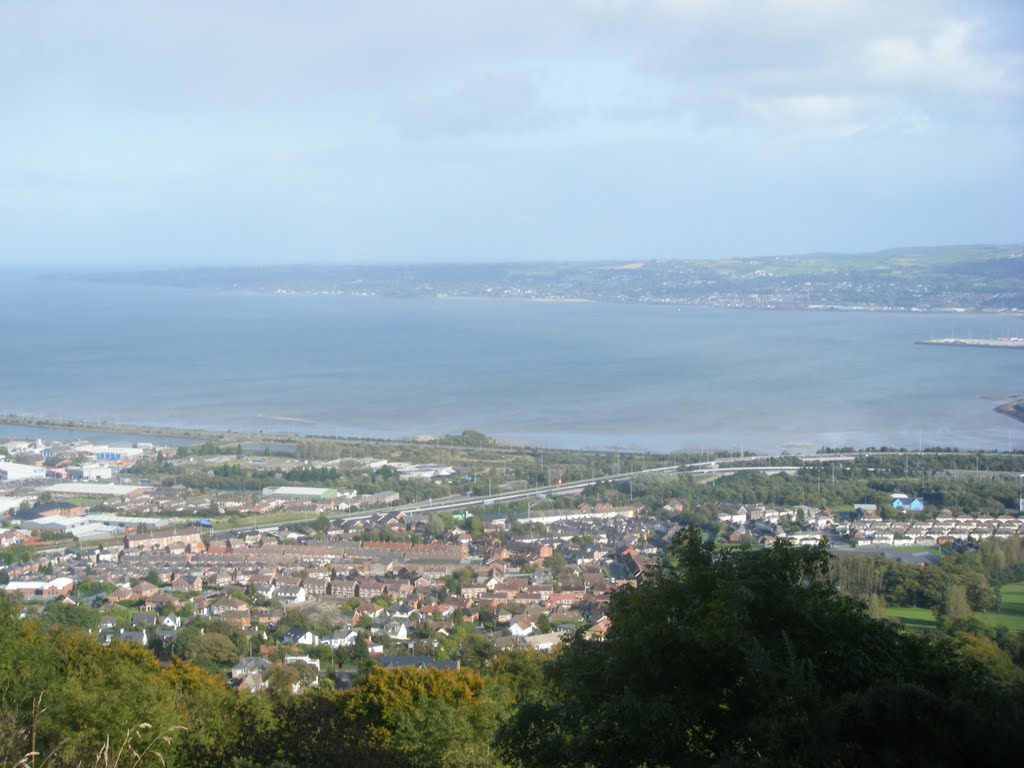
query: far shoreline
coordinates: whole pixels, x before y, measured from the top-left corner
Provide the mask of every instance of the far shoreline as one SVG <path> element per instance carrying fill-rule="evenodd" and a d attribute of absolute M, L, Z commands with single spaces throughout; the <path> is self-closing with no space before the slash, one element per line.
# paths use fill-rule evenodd
<path fill-rule="evenodd" d="M 102 421 L 96 422 L 79 419 L 61 419 L 26 415 L 6 414 L 0 416 L 0 425 L 6 425 L 30 428 L 106 433 L 114 435 L 125 434 L 153 437 L 164 437 L 195 440 L 199 442 L 204 440 L 278 442 L 285 444 L 316 437 L 296 432 L 235 431 L 194 427 L 176 427 L 140 424 L 127 424 Z M 374 438 L 351 438 L 331 437 L 338 440 L 374 441 Z"/>
<path fill-rule="evenodd" d="M 134 424 L 78 419 L 66 419 L 9 413 L 0 415 L 0 437 L 4 436 L 3 425 L 28 429 L 35 428 L 49 430 L 153 438 L 168 438 L 193 444 L 209 441 L 225 444 L 254 443 L 266 445 L 294 446 L 299 442 L 309 440 L 324 440 L 346 445 L 409 446 L 420 446 L 440 440 L 460 438 L 459 434 L 431 435 L 404 437 L 384 437 L 323 434 L 290 431 L 213 429 L 206 427 L 177 427 L 148 424 Z M 570 447 L 548 446 L 489 437 L 491 444 L 484 446 L 473 446 L 477 449 L 500 451 L 529 450 L 576 451 L 580 449 Z M 314 423 L 308 420 L 288 417 L 266 417 L 271 419 L 294 424 Z M 636 453 L 654 454 L 660 452 L 650 450 L 642 451 L 638 449 Z M 631 452 L 623 448 L 609 449 L 623 453 Z M 591 449 L 597 452 L 607 452 L 600 449 Z M 468 432 L 476 431 L 467 427 Z"/>

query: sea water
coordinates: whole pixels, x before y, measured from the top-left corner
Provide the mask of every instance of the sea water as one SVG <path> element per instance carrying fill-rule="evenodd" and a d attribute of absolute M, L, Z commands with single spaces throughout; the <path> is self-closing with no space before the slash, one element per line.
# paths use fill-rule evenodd
<path fill-rule="evenodd" d="M 643 304 L 250 294 L 8 276 L 0 285 L 4 329 L 0 346 L 0 412 L 114 423 L 393 438 L 479 430 L 499 439 L 553 446 L 665 451 L 678 449 L 803 450 L 826 446 L 954 446 L 966 449 L 1005 449 L 1024 446 L 1024 426 L 991 410 L 1003 398 L 1024 392 L 1024 351 L 926 346 L 913 343 L 928 337 L 1024 335 L 1020 318 L 958 314 L 774 311 Z"/>

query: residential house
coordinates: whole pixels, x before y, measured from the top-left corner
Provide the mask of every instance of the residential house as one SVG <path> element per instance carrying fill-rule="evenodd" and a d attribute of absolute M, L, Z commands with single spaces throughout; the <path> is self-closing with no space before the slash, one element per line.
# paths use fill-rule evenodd
<path fill-rule="evenodd" d="M 282 638 L 283 642 L 290 644 L 315 646 L 320 644 L 321 641 L 319 637 L 311 631 L 299 629 L 296 629 L 289 632 Z"/>
<path fill-rule="evenodd" d="M 276 591 L 276 596 L 282 603 L 291 604 L 298 604 L 306 601 L 306 589 L 302 586 L 294 586 L 288 585 L 284 586 L 278 585 Z"/>
<path fill-rule="evenodd" d="M 528 618 L 524 616 L 519 616 L 510 622 L 510 628 L 513 637 L 527 637 L 536 631 L 536 625 Z"/>

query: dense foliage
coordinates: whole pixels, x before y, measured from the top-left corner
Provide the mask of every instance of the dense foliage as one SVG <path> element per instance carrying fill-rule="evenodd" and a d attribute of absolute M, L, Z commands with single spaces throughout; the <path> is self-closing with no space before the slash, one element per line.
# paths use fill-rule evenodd
<path fill-rule="evenodd" d="M 1019 498 L 1019 473 L 1024 472 L 1024 456 L 1018 453 L 992 454 L 928 451 L 913 453 L 895 451 L 891 453 L 858 454 L 855 458 L 834 466 L 784 456 L 749 462 L 745 466 L 795 465 L 801 468 L 794 474 L 743 472 L 707 482 L 689 475 L 649 475 L 618 484 L 617 490 L 623 495 L 643 503 L 652 511 L 657 511 L 669 499 L 681 501 L 686 509 L 681 521 L 704 526 L 713 526 L 717 503 L 749 504 L 754 503 L 793 507 L 799 505 L 848 510 L 853 503 L 876 504 L 883 517 L 903 516 L 891 508 L 891 493 L 900 492 L 922 497 L 928 505 L 921 517 L 933 517 L 944 508 L 955 514 L 1000 515 L 1017 509 Z M 682 464 L 692 457 L 679 457 Z"/>
<path fill-rule="evenodd" d="M 668 563 L 657 577 L 616 595 L 611 606 L 612 628 L 604 642 L 578 636 L 551 666 L 552 700 L 522 707 L 500 737 L 506 757 L 523 765 L 580 766 L 786 765 L 957 764 L 973 759 L 959 749 L 967 743 L 984 752 L 989 763 L 1010 762 L 1023 746 L 1024 700 L 1019 684 L 1002 684 L 961 654 L 954 643 L 901 632 L 893 623 L 868 619 L 860 602 L 840 594 L 829 576 L 827 551 L 780 546 L 764 550 L 715 552 L 695 530 L 672 544 Z"/>
<path fill-rule="evenodd" d="M 107 746 L 126 744 L 143 757 L 125 764 L 221 768 L 404 767 L 786 765 L 1010 764 L 1024 745 L 1024 694 L 1019 667 L 987 636 L 951 626 L 949 635 L 932 637 L 902 632 L 894 623 L 869 619 L 860 600 L 839 592 L 831 556 L 823 549 L 716 550 L 693 528 L 670 545 L 662 569 L 635 588 L 619 590 L 610 605 L 611 629 L 604 641 L 578 635 L 555 657 L 519 652 L 497 654 L 485 637 L 454 632 L 451 651 L 463 657 L 463 671 L 366 668 L 350 690 L 335 690 L 326 680 L 316 689 L 311 668 L 274 664 L 267 693 L 240 693 L 200 665 L 223 669 L 223 660 L 236 658 L 243 639 L 214 621 L 203 636 L 182 631 L 180 652 L 194 659 L 160 665 L 151 651 L 134 645 L 98 645 L 90 611 L 50 606 L 39 619 L 19 619 L 16 605 L 0 602 L 0 766 L 13 766 L 35 748 L 38 764 L 61 768 L 94 764 Z M 950 557 L 948 569 L 931 568 L 961 588 L 943 594 L 952 615 L 972 597 L 961 575 L 1006 573 L 1018 555 L 1011 544 L 987 546 L 975 559 Z"/>
<path fill-rule="evenodd" d="M 493 661 L 485 673 L 410 668 L 369 670 L 351 690 L 335 690 L 327 684 L 292 695 L 291 683 L 315 679 L 290 666 L 274 665 L 269 692 L 251 694 L 230 689 L 222 677 L 175 658 L 162 668 L 149 650 L 130 644 L 99 645 L 95 637 L 76 627 L 18 618 L 16 605 L 0 601 L 0 766 L 12 766 L 35 749 L 39 764 L 59 768 L 93 764 L 109 742 L 146 755 L 136 764 L 134 756 L 125 764 L 147 766 L 316 768 L 322 766 L 500 766 L 491 742 L 500 723 L 543 684 L 540 654 L 516 653 Z M 184 651 L 203 664 L 221 655 L 237 658 L 227 637 L 213 632 L 192 637 Z"/>

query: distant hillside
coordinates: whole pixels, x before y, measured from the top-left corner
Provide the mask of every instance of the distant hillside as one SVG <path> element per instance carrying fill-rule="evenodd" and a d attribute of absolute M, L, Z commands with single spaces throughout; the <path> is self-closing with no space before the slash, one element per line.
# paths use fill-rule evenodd
<path fill-rule="evenodd" d="M 819 254 L 722 260 L 666 260 L 619 262 L 376 265 L 292 265 L 288 266 L 191 268 L 91 274 L 87 279 L 106 282 L 268 293 L 538 299 L 575 299 L 614 302 L 641 302 L 765 308 L 836 308 L 882 310 L 915 310 L 1024 311 L 1024 246 L 967 245 L 920 248 L 900 248 L 864 254 Z"/>

